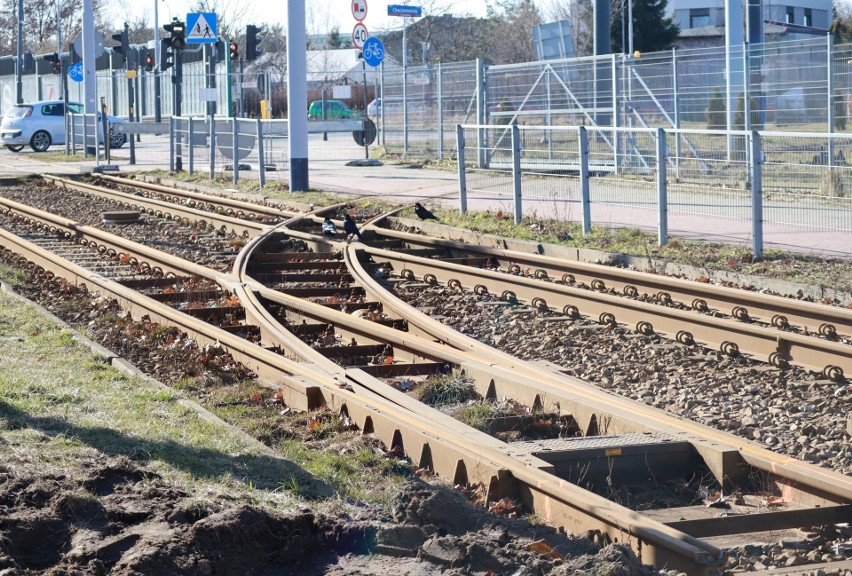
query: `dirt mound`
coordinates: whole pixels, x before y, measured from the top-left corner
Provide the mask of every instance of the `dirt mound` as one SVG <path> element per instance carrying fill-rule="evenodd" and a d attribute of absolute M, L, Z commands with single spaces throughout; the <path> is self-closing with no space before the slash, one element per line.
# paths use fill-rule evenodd
<path fill-rule="evenodd" d="M 391 518 L 382 518 L 375 510 L 360 508 L 358 520 L 344 513 L 332 518 L 303 507 L 288 514 L 272 514 L 226 495 L 210 495 L 203 501 L 169 485 L 143 465 L 123 457 L 81 461 L 61 474 L 40 474 L 36 462 L 12 462 L 0 468 L 0 576 L 59 575 L 222 575 L 229 576 L 294 574 L 299 576 L 357 574 L 425 576 L 429 574 L 507 574 L 527 575 L 568 574 L 603 561 L 619 568 L 614 574 L 630 576 L 646 574 L 629 549 L 603 549 L 604 557 L 593 556 L 599 550 L 587 540 L 571 538 L 547 527 L 493 515 L 472 507 L 461 493 L 417 480 L 409 481 L 390 507 Z"/>

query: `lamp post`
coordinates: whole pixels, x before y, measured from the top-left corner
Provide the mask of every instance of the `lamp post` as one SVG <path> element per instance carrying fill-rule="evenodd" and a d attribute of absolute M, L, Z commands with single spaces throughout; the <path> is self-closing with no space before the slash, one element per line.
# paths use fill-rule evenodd
<path fill-rule="evenodd" d="M 17 49 L 16 72 L 16 103 L 23 103 L 22 82 L 23 50 L 23 0 L 18 0 L 17 9 L 18 7 L 17 28 Z"/>

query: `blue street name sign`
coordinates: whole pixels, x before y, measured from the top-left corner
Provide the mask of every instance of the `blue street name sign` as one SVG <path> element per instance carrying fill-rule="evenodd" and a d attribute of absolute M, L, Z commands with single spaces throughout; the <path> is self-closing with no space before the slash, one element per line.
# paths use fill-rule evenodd
<path fill-rule="evenodd" d="M 210 43 L 215 44 L 217 41 L 217 18 L 215 13 L 188 13 L 186 21 L 186 35 L 185 40 L 187 44 L 197 44 Z"/>
<path fill-rule="evenodd" d="M 388 16 L 403 16 L 422 17 L 422 6 L 395 5 L 388 5 Z"/>
<path fill-rule="evenodd" d="M 377 37 L 369 37 L 364 43 L 362 50 L 363 57 L 366 64 L 372 67 L 377 67 L 382 63 L 384 55 L 384 48 L 382 43 Z"/>

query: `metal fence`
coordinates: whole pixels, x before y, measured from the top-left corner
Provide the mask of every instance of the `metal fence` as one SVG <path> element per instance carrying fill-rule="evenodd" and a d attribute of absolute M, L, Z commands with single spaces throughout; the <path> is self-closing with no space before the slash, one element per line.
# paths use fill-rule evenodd
<path fill-rule="evenodd" d="M 852 166 L 844 160 L 852 151 L 852 135 L 783 132 L 587 127 L 462 125 L 457 128 L 461 209 L 466 211 L 469 198 L 510 202 L 516 223 L 521 221 L 525 203 L 536 202 L 547 219 L 581 221 L 585 234 L 591 230 L 592 208 L 606 206 L 648 211 L 649 219 L 655 217 L 660 243 L 668 241 L 668 214 L 688 214 L 713 220 L 726 219 L 751 222 L 754 255 L 763 254 L 763 224 L 791 226 L 801 230 L 818 230 L 852 234 Z"/>
<path fill-rule="evenodd" d="M 326 70 L 308 82 L 313 95 L 343 83 L 352 85 L 352 107 L 360 112 L 374 93 L 399 106 L 387 108 L 377 120 L 380 143 L 388 153 L 417 158 L 441 159 L 455 155 L 454 127 L 458 124 L 514 124 L 530 126 L 612 126 L 620 128 L 644 128 L 734 130 L 773 130 L 844 133 L 852 129 L 852 44 L 834 45 L 831 36 L 742 46 L 674 50 L 633 56 L 620 54 L 486 67 L 481 61 L 389 68 L 338 71 Z M 182 115 L 209 115 L 200 93 L 210 82 L 216 85 L 216 115 L 258 116 L 254 104 L 262 97 L 273 100 L 273 117 L 286 117 L 286 78 L 270 71 L 237 73 L 227 61 L 215 65 L 215 74 L 208 74 L 209 63 L 203 60 L 184 64 Z M 173 86 L 169 74 L 156 75 L 143 70 L 129 83 L 122 69 L 111 68 L 97 72 L 98 94 L 105 97 L 112 114 L 127 116 L 129 88 L 134 91 L 139 117 L 153 117 L 157 84 L 163 119 L 173 114 Z M 23 76 L 24 101 L 60 97 L 59 75 L 29 74 Z M 0 112 L 13 103 L 15 76 L 0 76 Z M 81 84 L 70 82 L 70 99 L 80 100 Z"/>

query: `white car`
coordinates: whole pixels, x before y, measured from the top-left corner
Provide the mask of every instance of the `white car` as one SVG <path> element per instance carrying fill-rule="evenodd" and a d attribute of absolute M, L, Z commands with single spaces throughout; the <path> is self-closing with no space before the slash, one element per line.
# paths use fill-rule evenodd
<path fill-rule="evenodd" d="M 65 105 L 62 99 L 19 104 L 14 105 L 6 111 L 0 124 L 0 143 L 11 151 L 18 152 L 28 145 L 36 152 L 44 152 L 52 145 L 65 144 Z M 120 148 L 128 139 L 127 134 L 117 134 L 111 129 L 111 125 L 126 121 L 119 117 L 107 115 L 111 148 Z M 68 102 L 68 113 L 81 114 L 85 111 L 83 105 L 77 102 Z"/>

